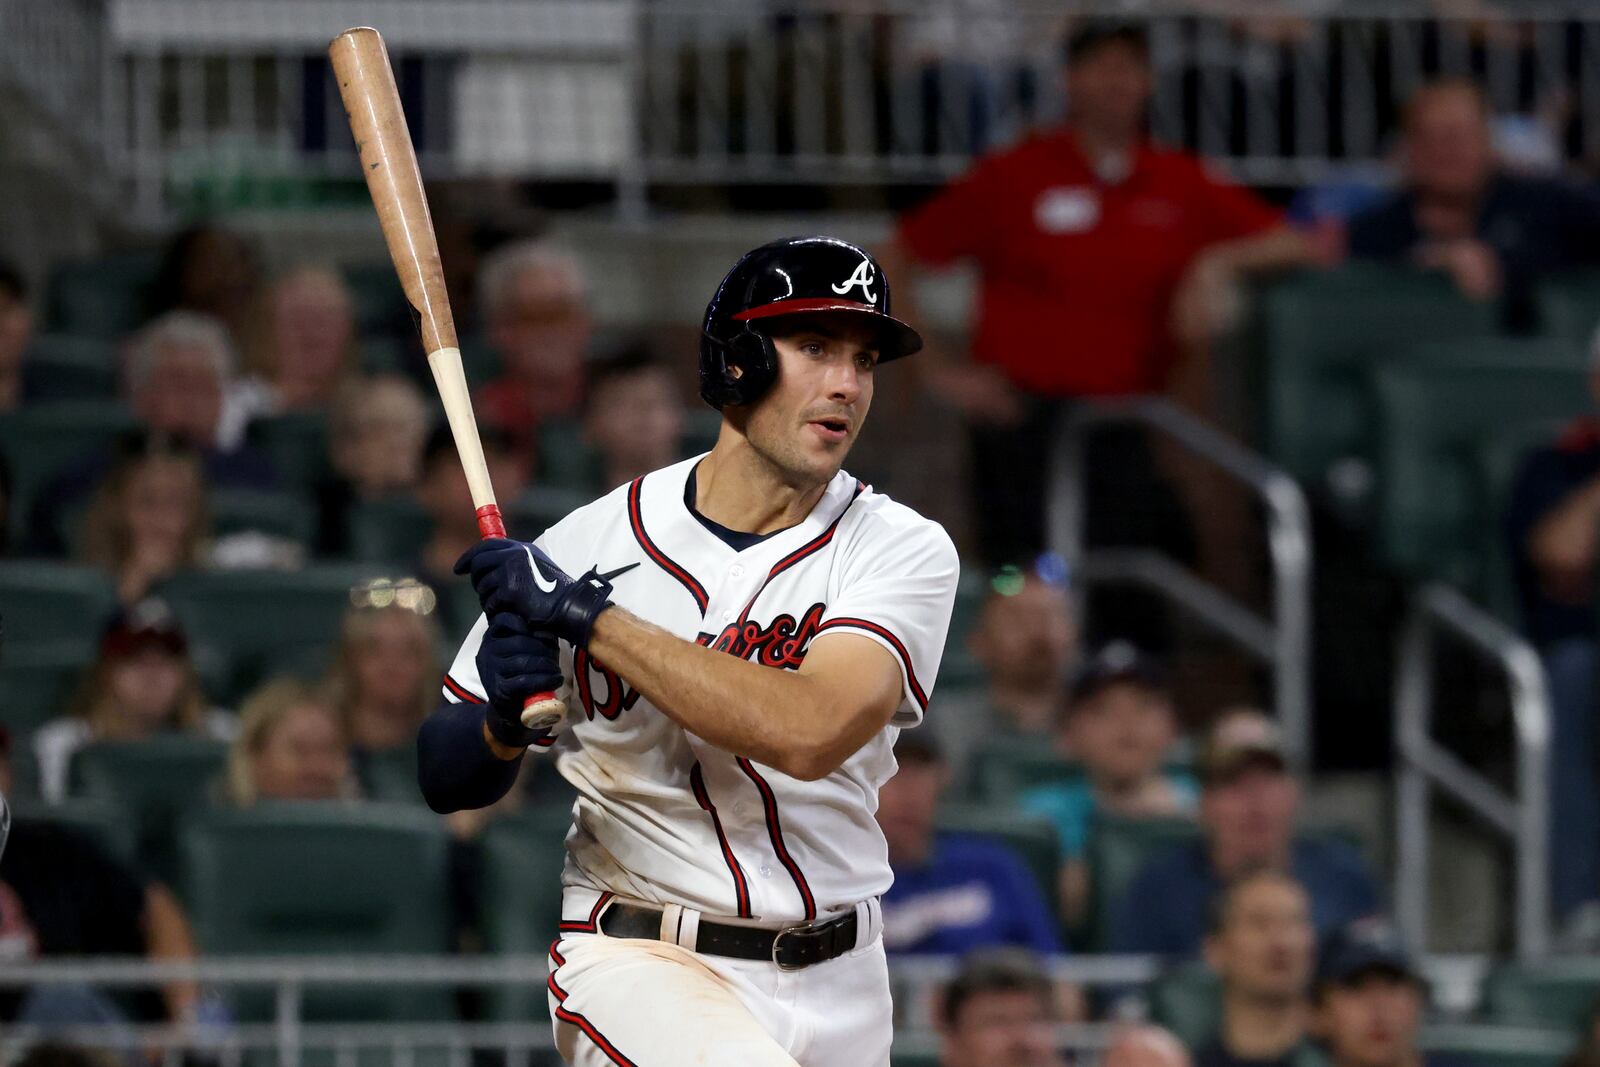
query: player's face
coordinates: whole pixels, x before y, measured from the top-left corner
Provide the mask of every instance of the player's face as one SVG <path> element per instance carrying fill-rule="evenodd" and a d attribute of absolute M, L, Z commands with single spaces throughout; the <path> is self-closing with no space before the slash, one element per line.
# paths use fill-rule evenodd
<path fill-rule="evenodd" d="M 337 798 L 349 771 L 348 755 L 337 723 L 331 713 L 318 705 L 303 705 L 290 709 L 268 737 L 254 760 L 253 770 L 258 796 L 263 799 L 296 800 L 324 800 Z"/>
<path fill-rule="evenodd" d="M 851 314 L 783 319 L 772 335 L 779 362 L 777 381 L 748 412 L 743 429 L 750 446 L 783 473 L 792 484 L 809 486 L 828 481 L 838 472 L 862 426 L 872 400 L 874 371 L 878 358 L 878 331 Z"/>
<path fill-rule="evenodd" d="M 1359 978 L 1354 983 L 1331 986 L 1323 991 L 1318 1008 L 1318 1029 L 1328 1043 L 1335 1062 L 1362 1067 L 1393 1067 L 1409 1060 L 1414 1053 L 1422 1008 L 1422 993 L 1413 982 L 1402 976 L 1376 971 Z"/>
<path fill-rule="evenodd" d="M 1108 685 L 1081 701 L 1068 718 L 1066 736 L 1068 748 L 1083 761 L 1092 777 L 1113 785 L 1126 787 L 1135 785 L 1157 773 L 1175 734 L 1174 715 L 1171 703 L 1162 692 L 1137 683 L 1124 681 Z"/>
<path fill-rule="evenodd" d="M 962 1007 L 959 1017 L 946 1035 L 942 1061 L 943 1067 L 1054 1067 L 1060 1062 L 1055 1053 L 1051 1033 L 1051 1022 L 1047 1006 L 1038 995 L 1029 991 L 987 993 L 974 996 Z"/>
<path fill-rule="evenodd" d="M 1223 927 L 1208 944 L 1208 957 L 1230 986 L 1254 999 L 1284 1002 L 1301 1000 L 1308 990 L 1315 936 L 1310 917 L 1309 902 L 1303 889 L 1285 879 L 1259 878 L 1235 891 Z"/>

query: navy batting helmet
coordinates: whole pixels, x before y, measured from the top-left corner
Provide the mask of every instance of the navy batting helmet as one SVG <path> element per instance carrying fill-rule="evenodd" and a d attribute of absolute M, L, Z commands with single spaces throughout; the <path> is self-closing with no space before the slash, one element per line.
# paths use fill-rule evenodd
<path fill-rule="evenodd" d="M 741 257 L 724 278 L 707 307 L 702 334 L 700 360 L 700 394 L 713 407 L 750 404 L 777 379 L 778 356 L 766 329 L 768 319 L 798 314 L 847 312 L 871 317 L 880 328 L 879 363 L 911 354 L 922 348 L 922 337 L 907 324 L 890 314 L 890 286 L 877 261 L 861 247 L 829 236 L 790 237 L 763 245 Z"/>

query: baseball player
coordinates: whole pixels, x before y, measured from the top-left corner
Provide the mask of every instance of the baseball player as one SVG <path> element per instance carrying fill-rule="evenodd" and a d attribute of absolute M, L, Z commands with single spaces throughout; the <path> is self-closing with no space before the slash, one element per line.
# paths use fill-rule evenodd
<path fill-rule="evenodd" d="M 575 511 L 531 544 L 496 538 L 473 547 L 455 567 L 472 578 L 484 610 L 444 679 L 445 703 L 422 728 L 420 777 L 429 803 L 439 812 L 490 804 L 510 788 L 525 752 L 555 752 L 560 771 L 576 788 L 558 939 L 550 951 L 549 996 L 558 1048 L 569 1065 L 879 1067 L 888 1063 L 892 1016 L 878 899 L 892 882 L 884 840 L 873 817 L 879 785 L 895 770 L 891 749 L 899 730 L 921 721 L 939 665 L 958 577 L 958 557 L 944 530 L 840 469 L 872 402 L 877 365 L 918 351 L 922 338 L 890 313 L 889 283 L 870 254 L 843 240 L 812 236 L 772 242 L 744 255 L 728 273 L 705 311 L 699 391 L 724 417 L 711 452 L 648 474 Z M 554 688 L 572 709 L 562 727 L 529 731 L 519 719 L 525 697 Z"/>

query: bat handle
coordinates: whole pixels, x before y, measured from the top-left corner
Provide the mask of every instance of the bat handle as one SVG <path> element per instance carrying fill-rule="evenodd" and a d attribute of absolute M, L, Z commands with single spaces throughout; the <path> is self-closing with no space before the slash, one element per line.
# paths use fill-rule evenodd
<path fill-rule="evenodd" d="M 566 705 L 551 692 L 537 692 L 526 699 L 521 716 L 522 725 L 530 729 L 554 728 L 564 721 L 567 712 Z M 480 535 L 485 539 L 507 537 L 506 531 L 500 509 L 495 502 L 477 508 L 476 513 Z"/>

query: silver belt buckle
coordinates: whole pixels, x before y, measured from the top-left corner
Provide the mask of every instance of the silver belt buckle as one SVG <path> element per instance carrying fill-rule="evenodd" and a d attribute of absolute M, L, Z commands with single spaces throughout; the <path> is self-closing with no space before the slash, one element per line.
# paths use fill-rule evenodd
<path fill-rule="evenodd" d="M 817 923 L 813 921 L 782 927 L 773 938 L 771 957 L 773 963 L 780 971 L 791 972 L 805 969 L 806 964 L 792 965 L 786 965 L 779 960 L 779 952 L 785 936 L 795 934 L 810 932 L 816 927 Z"/>

